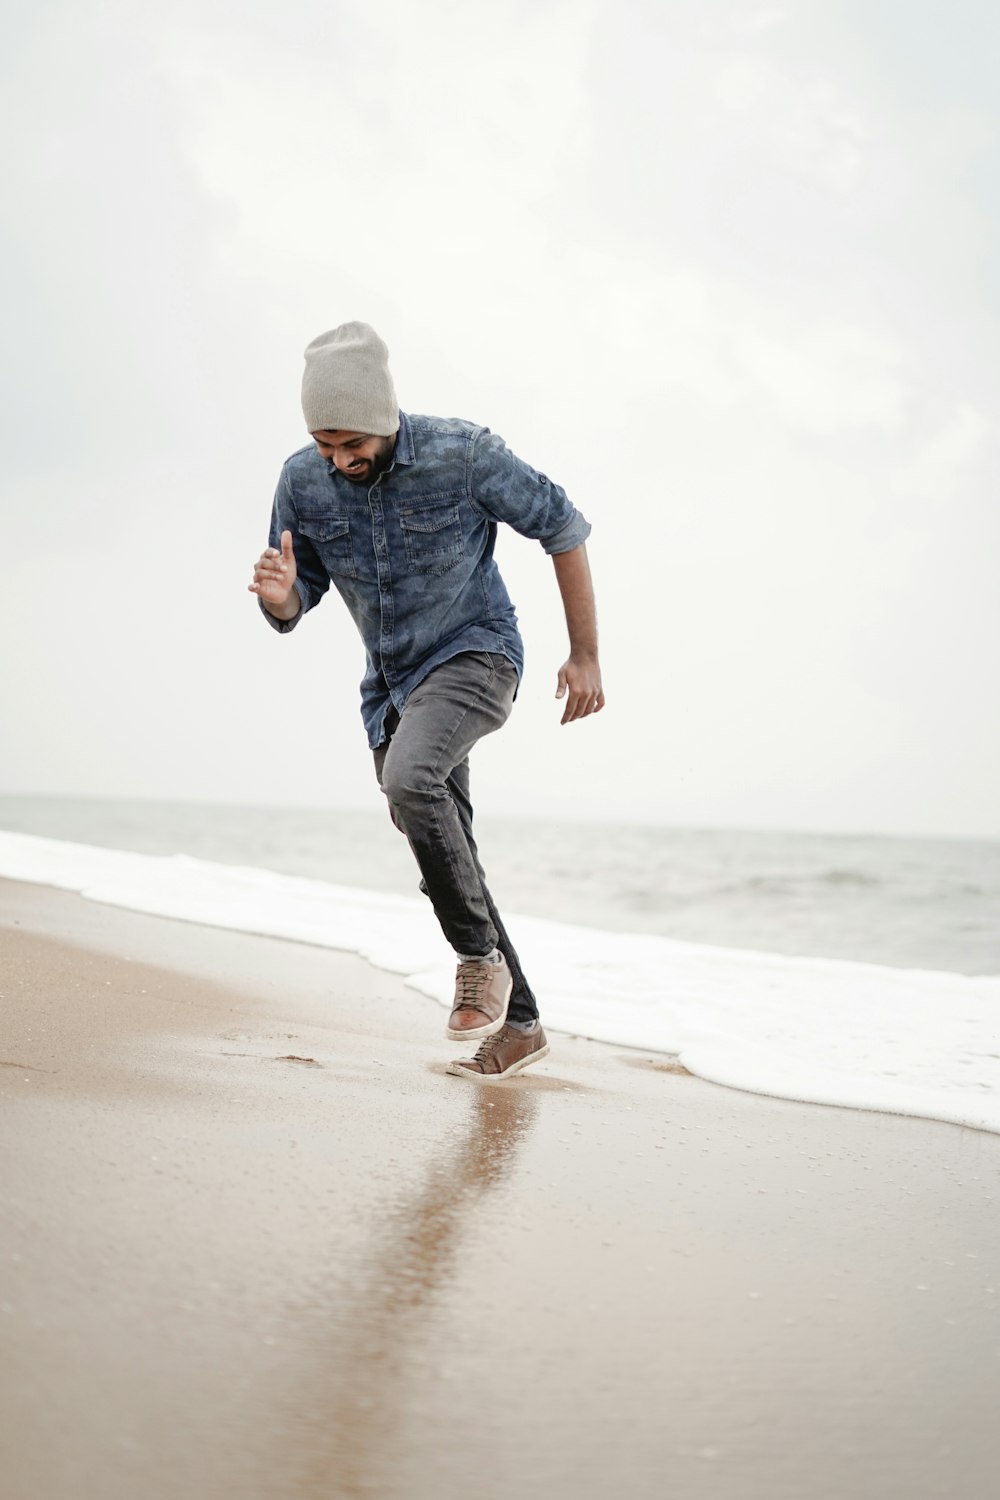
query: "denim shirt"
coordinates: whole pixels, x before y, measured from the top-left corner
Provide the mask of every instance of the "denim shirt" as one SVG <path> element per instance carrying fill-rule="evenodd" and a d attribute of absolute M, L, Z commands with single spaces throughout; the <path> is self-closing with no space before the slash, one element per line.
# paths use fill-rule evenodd
<path fill-rule="evenodd" d="M 497 522 L 505 521 L 525 537 L 537 539 L 550 555 L 572 550 L 586 540 L 591 528 L 560 487 L 519 459 L 488 429 L 468 422 L 402 413 L 391 465 L 368 487 L 344 479 L 312 443 L 294 454 L 283 465 L 272 510 L 270 545 L 279 549 L 282 531 L 291 531 L 302 610 L 290 621 L 279 621 L 260 604 L 267 620 L 277 631 L 288 632 L 323 597 L 332 582 L 345 602 L 363 639 L 367 662 L 361 689 L 361 714 L 372 749 L 385 739 L 384 720 L 390 705 L 401 711 L 414 688 L 436 667 L 462 651 L 482 651 L 505 655 L 522 674 L 523 648 L 514 609 L 494 559 Z"/>

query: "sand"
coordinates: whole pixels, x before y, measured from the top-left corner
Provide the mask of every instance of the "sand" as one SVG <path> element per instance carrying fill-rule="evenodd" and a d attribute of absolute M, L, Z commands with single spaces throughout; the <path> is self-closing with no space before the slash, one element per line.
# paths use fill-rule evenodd
<path fill-rule="evenodd" d="M 0 1492 L 6 1500 L 186 1500 L 377 1496 L 382 1500 L 606 1500 L 827 1500 L 991 1494 L 1000 1457 L 1000 1137 L 941 1123 L 772 1100 L 703 1083 L 661 1056 L 552 1035 L 552 1056 L 518 1079 L 486 1087 L 445 1074 L 444 1011 L 353 956 L 132 914 L 41 887 L 0 883 L 0 1088 L 3 1124 L 0 1187 Z"/>

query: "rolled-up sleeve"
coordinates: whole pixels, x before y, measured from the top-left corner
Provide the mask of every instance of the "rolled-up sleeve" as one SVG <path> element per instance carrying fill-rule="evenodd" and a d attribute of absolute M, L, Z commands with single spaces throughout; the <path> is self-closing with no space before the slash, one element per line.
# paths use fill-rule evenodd
<path fill-rule="evenodd" d="M 309 539 L 299 532 L 297 516 L 286 471 L 282 470 L 273 503 L 269 537 L 269 546 L 280 550 L 282 532 L 291 531 L 297 576 L 294 586 L 300 598 L 302 609 L 290 620 L 278 619 L 267 610 L 262 600 L 258 599 L 260 609 L 268 623 L 280 633 L 286 633 L 295 628 L 305 613 L 317 604 L 330 587 L 330 580 Z"/>
<path fill-rule="evenodd" d="M 474 442 L 470 460 L 469 488 L 474 503 L 492 520 L 505 522 L 525 537 L 538 540 L 549 555 L 570 551 L 585 541 L 591 532 L 591 526 L 569 500 L 563 489 L 515 455 L 498 436 L 485 429 Z"/>

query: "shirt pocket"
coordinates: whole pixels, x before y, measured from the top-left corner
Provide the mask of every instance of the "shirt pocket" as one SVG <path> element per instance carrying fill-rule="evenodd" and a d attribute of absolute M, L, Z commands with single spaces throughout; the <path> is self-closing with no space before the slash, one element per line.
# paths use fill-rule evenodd
<path fill-rule="evenodd" d="M 318 517 L 299 516 L 299 530 L 312 544 L 324 566 L 331 575 L 357 578 L 351 536 L 349 518 L 325 515 Z"/>
<path fill-rule="evenodd" d="M 426 574 L 444 574 L 457 565 L 466 554 L 458 494 L 423 497 L 398 512 L 407 563 L 410 570 Z"/>

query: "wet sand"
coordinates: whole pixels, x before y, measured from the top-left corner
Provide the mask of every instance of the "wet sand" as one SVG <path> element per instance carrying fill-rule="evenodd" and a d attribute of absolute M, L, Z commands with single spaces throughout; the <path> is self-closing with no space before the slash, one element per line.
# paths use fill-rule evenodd
<path fill-rule="evenodd" d="M 663 1057 L 552 1035 L 552 1056 L 520 1078 L 486 1088 L 445 1074 L 444 1011 L 356 957 L 145 917 L 39 887 L 0 882 L 0 1268 L 0 1491 L 6 1500 L 257 1500 L 371 1496 L 386 1500 L 609 1500 L 829 1500 L 990 1494 L 1000 1459 L 1000 1137 L 945 1124 L 772 1100 L 704 1084 Z"/>

